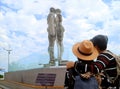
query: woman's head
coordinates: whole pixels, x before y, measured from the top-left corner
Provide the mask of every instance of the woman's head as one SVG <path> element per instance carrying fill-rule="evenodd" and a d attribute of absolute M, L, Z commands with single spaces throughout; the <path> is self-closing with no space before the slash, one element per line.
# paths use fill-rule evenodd
<path fill-rule="evenodd" d="M 84 40 L 81 42 L 75 43 L 73 46 L 72 50 L 74 54 L 78 59 L 79 60 L 80 59 L 86 61 L 91 61 L 95 59 L 98 55 L 98 49 L 97 51 L 96 47 L 94 47 L 93 43 L 89 40 Z"/>
<path fill-rule="evenodd" d="M 97 35 L 90 40 L 93 42 L 94 46 L 96 46 L 100 49 L 99 50 L 103 51 L 107 49 L 108 37 L 105 35 Z"/>

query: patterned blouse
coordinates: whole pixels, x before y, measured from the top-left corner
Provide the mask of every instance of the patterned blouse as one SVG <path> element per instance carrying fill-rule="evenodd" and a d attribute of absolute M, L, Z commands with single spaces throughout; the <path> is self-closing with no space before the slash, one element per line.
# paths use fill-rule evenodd
<path fill-rule="evenodd" d="M 103 53 L 99 54 L 99 55 L 96 60 L 96 61 L 93 62 L 89 64 L 84 63 L 80 61 L 76 61 L 74 66 L 75 70 L 76 70 L 82 73 L 87 72 L 91 72 L 96 74 L 104 70 L 106 70 L 106 74 L 110 76 L 111 77 L 115 77 L 117 74 L 116 65 L 117 65 L 114 57 L 111 55 L 107 53 Z"/>

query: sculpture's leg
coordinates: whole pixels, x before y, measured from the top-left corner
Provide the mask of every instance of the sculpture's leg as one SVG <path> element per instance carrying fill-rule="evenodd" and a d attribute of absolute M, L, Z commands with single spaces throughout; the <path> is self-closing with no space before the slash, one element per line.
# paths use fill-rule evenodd
<path fill-rule="evenodd" d="M 58 41 L 58 59 L 59 65 L 61 63 L 62 59 L 63 51 L 64 51 L 62 42 L 60 41 Z"/>
<path fill-rule="evenodd" d="M 59 62 L 60 58 L 60 46 L 58 42 L 57 43 L 57 59 Z"/>
<path fill-rule="evenodd" d="M 49 64 L 51 65 L 55 65 L 54 54 L 54 47 L 49 47 L 48 50 L 50 58 Z"/>
<path fill-rule="evenodd" d="M 60 47 L 60 58 L 62 61 L 63 50 L 64 52 L 63 46 L 62 44 Z"/>
<path fill-rule="evenodd" d="M 49 36 L 49 44 L 48 51 L 50 59 L 49 64 L 53 66 L 54 65 L 55 65 L 54 50 L 55 37 L 53 36 Z"/>

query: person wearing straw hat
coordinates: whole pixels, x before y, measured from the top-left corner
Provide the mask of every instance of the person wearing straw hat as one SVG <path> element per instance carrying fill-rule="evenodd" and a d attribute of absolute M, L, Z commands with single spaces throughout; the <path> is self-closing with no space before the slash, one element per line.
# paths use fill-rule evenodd
<path fill-rule="evenodd" d="M 90 40 L 94 45 L 94 47 L 98 50 L 99 54 L 99 55 L 96 60 L 97 61 L 92 62 L 94 63 L 88 64 L 84 64 L 86 63 L 75 61 L 77 62 L 69 62 L 66 64 L 67 68 L 68 69 L 73 67 L 75 70 L 82 71 L 87 71 L 91 72 L 95 74 L 99 73 L 104 70 L 106 70 L 106 74 L 110 76 L 109 77 L 113 78 L 118 75 L 117 74 L 116 64 L 117 66 L 115 58 L 111 55 L 105 52 L 107 51 L 106 48 L 107 50 L 108 37 L 105 35 L 97 35 Z M 109 83 L 106 84 L 108 85 L 104 87 L 107 87 L 111 86 L 111 84 Z M 76 50 L 77 49 L 73 48 L 73 54 L 75 49 Z M 85 75 L 84 77 L 86 77 Z M 106 89 L 108 88 L 104 88 Z"/>
<path fill-rule="evenodd" d="M 91 64 L 96 57 L 97 59 L 98 53 L 98 52 L 96 48 L 94 47 L 93 43 L 89 40 L 84 40 L 81 42 L 77 42 L 79 43 L 74 44 L 72 50 L 75 56 L 76 56 L 78 60 L 76 62 L 80 63 Z M 90 76 L 91 78 L 93 74 L 87 71 L 83 70 L 84 71 L 79 70 L 75 70 L 72 68 L 69 69 L 69 67 L 67 71 L 70 71 L 72 72 L 74 78 L 80 74 L 80 76 L 86 79 L 90 78 Z M 70 77 L 69 75 L 68 79 L 68 81 L 66 78 L 65 81 L 65 87 L 69 87 L 66 89 L 75 89 L 73 88 L 78 89 L 76 88 L 75 88 L 73 83 L 69 83 L 67 82 L 72 82 L 72 80 L 69 80 Z M 98 89 L 98 85 L 96 82 L 95 86 L 96 87 L 92 89 Z M 68 84 L 73 84 L 71 85 Z M 67 73 L 69 72 L 65 72 Z M 83 89 L 82 87 L 81 89 Z M 89 84 L 88 85 L 89 87 Z"/>

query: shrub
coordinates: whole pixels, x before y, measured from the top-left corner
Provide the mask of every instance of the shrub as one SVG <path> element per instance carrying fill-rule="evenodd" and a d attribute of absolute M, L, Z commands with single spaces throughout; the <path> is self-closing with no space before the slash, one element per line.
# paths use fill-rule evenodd
<path fill-rule="evenodd" d="M 3 75 L 0 74 L 0 78 L 3 78 Z"/>

